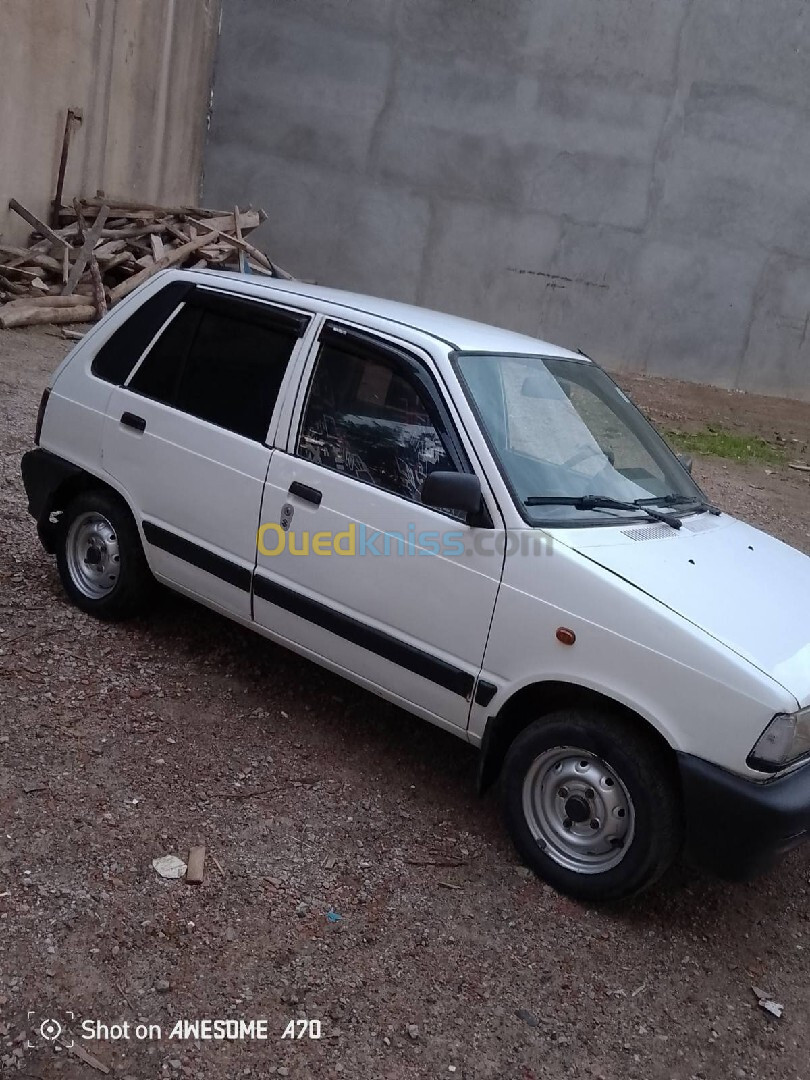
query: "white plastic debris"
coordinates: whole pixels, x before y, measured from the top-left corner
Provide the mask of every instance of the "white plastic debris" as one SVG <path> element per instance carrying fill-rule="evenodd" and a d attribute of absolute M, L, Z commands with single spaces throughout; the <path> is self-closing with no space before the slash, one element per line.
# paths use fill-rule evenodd
<path fill-rule="evenodd" d="M 178 879 L 184 876 L 187 868 L 185 863 L 179 857 L 172 855 L 167 855 L 152 861 L 152 865 L 158 875 L 165 879 Z"/>
<path fill-rule="evenodd" d="M 771 1015 L 778 1019 L 782 1018 L 784 1008 L 783 1004 L 777 1002 L 771 998 L 769 994 L 756 986 L 752 986 L 752 990 L 756 996 L 760 1007 Z"/>

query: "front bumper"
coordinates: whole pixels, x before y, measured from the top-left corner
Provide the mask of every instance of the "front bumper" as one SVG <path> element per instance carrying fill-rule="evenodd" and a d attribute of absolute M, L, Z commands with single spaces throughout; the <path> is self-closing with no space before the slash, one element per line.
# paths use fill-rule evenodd
<path fill-rule="evenodd" d="M 746 880 L 768 869 L 780 856 L 810 838 L 810 765 L 798 769 L 792 773 L 760 783 L 749 781 L 692 755 L 678 754 L 686 822 L 686 854 L 690 861 L 729 880 Z"/>

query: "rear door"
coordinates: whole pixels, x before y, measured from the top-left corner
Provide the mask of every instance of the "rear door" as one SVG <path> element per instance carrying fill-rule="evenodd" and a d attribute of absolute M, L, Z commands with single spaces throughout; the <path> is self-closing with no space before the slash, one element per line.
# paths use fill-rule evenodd
<path fill-rule="evenodd" d="M 309 321 L 307 316 L 281 306 L 196 287 L 176 310 L 123 385 L 113 390 L 103 436 L 102 462 L 105 469 L 124 488 L 141 527 L 149 562 L 158 578 L 229 613 L 249 620 L 259 507 L 271 453 L 267 440 L 280 394 L 287 381 L 290 362 Z"/>
<path fill-rule="evenodd" d="M 334 322 L 327 322 L 304 378 L 288 446 L 273 453 L 265 488 L 254 594 L 254 620 L 278 637 L 443 726 L 464 730 L 481 663 L 501 575 L 504 533 L 498 510 L 482 478 L 489 515 L 473 524 L 420 503 L 421 484 L 430 471 L 472 471 L 468 453 L 429 356 L 414 347 Z"/>

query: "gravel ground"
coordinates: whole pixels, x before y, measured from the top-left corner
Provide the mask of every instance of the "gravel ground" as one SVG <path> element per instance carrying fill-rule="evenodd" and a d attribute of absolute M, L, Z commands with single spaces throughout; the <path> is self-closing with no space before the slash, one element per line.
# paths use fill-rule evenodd
<path fill-rule="evenodd" d="M 675 1080 L 810 1077 L 810 989 L 808 985 L 810 849 L 793 853 L 769 876 L 747 885 L 716 883 L 679 864 L 654 892 L 618 909 L 590 909 L 561 898 L 521 869 L 500 825 L 495 799 L 474 795 L 475 754 L 463 744 L 203 609 L 167 595 L 149 619 L 109 627 L 68 607 L 27 515 L 17 462 L 30 441 L 39 393 L 66 344 L 45 331 L 0 331 L 0 826 L 0 1075 L 89 1080 L 100 1067 L 119 1077 L 396 1078 Z M 630 377 L 622 381 L 656 420 L 700 423 L 726 415 L 747 430 L 778 432 L 806 459 L 810 406 Z M 721 505 L 810 552 L 810 489 L 803 473 L 700 461 L 695 474 Z M 66 1023 L 128 1024 L 127 1038 L 79 1042 L 91 1062 L 65 1049 L 25 1047 L 25 1035 L 48 1016 Z M 267 1018 L 271 1037 L 265 1041 L 185 1041 L 168 1038 L 176 1020 Z M 205 842 L 209 853 L 203 885 L 160 879 L 151 860 Z M 323 1039 L 281 1039 L 288 1022 L 320 1020 Z M 758 1007 L 752 985 L 785 1004 L 781 1021 Z M 162 1039 L 139 1039 L 136 1024 L 160 1025 Z"/>

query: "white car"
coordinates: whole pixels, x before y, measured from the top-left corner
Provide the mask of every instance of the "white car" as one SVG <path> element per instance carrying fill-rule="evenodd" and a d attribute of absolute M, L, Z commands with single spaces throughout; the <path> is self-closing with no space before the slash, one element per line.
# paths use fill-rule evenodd
<path fill-rule="evenodd" d="M 810 558 L 710 506 L 687 470 L 608 375 L 587 357 L 515 333 L 396 303 L 290 282 L 219 273 L 168 271 L 153 277 L 90 331 L 58 368 L 40 405 L 35 448 L 21 463 L 29 505 L 67 593 L 81 609 L 109 619 L 141 609 L 155 579 L 350 679 L 479 747 L 481 788 L 501 776 L 506 824 L 523 859 L 547 882 L 575 898 L 606 900 L 629 896 L 654 882 L 683 848 L 692 860 L 732 879 L 756 873 L 809 834 L 810 808 Z"/>

